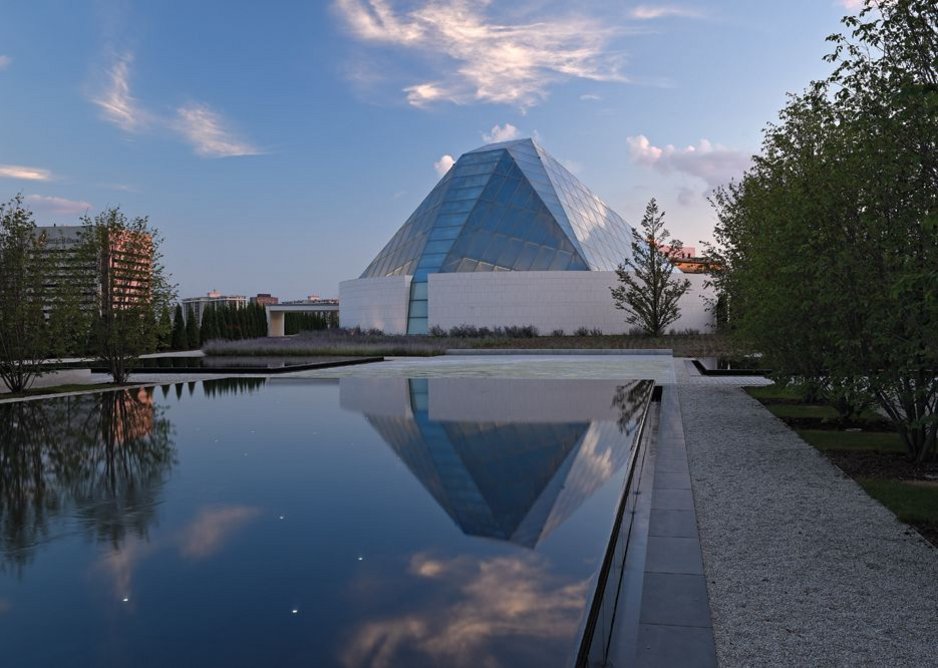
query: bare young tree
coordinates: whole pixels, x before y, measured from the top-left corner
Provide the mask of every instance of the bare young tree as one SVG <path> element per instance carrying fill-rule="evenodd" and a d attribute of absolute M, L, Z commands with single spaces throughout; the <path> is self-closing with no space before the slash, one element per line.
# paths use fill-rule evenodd
<path fill-rule="evenodd" d="M 678 300 L 690 289 L 690 281 L 673 276 L 675 269 L 673 259 L 679 256 L 683 248 L 682 241 L 670 238 L 670 233 L 664 226 L 664 211 L 659 212 L 657 201 L 653 197 L 647 205 L 641 224 L 641 231 L 632 230 L 633 238 L 631 243 L 632 257 L 626 259 L 616 269 L 619 285 L 610 289 L 616 308 L 626 311 L 626 323 L 640 326 L 646 335 L 661 336 L 668 326 L 676 321 L 680 315 Z"/>

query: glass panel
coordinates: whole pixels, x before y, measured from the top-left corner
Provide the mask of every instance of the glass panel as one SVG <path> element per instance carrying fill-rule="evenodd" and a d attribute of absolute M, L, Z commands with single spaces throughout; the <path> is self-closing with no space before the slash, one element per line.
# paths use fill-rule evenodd
<path fill-rule="evenodd" d="M 477 187 L 465 188 L 455 188 L 450 190 L 447 194 L 447 200 L 477 199 L 483 190 L 483 186 L 475 186 Z"/>
<path fill-rule="evenodd" d="M 531 270 L 538 271 L 543 271 L 548 270 L 555 254 L 552 249 L 545 247 L 541 247 L 537 256 L 531 266 Z"/>
<path fill-rule="evenodd" d="M 524 244 L 518 239 L 512 238 L 506 241 L 500 254 L 498 255 L 496 263 L 501 266 L 514 268 L 519 255 Z"/>
<path fill-rule="evenodd" d="M 412 299 L 417 300 L 424 300 L 428 298 L 428 284 L 425 282 L 414 282 L 411 287 Z"/>
<path fill-rule="evenodd" d="M 446 253 L 438 253 L 440 254 L 426 255 L 422 256 L 417 266 L 421 268 L 435 268 L 440 266 L 445 258 Z"/>
<path fill-rule="evenodd" d="M 568 266 L 572 258 L 572 253 L 560 250 L 562 251 L 557 251 L 556 255 L 550 266 L 550 270 L 565 270 Z"/>
<path fill-rule="evenodd" d="M 448 252 L 452 244 L 450 240 L 437 240 L 433 241 L 429 241 L 424 248 L 424 258 L 432 254 L 444 253 Z"/>
<path fill-rule="evenodd" d="M 518 186 L 520 182 L 519 180 L 511 179 L 506 179 L 505 183 L 497 196 L 496 200 L 499 204 L 508 205 L 514 192 Z"/>
<path fill-rule="evenodd" d="M 410 309 L 409 313 L 410 317 L 426 317 L 428 310 L 428 302 L 423 300 L 415 300 L 410 302 Z"/>
<path fill-rule="evenodd" d="M 409 318 L 408 323 L 408 334 L 426 334 L 428 331 L 427 320 L 426 316 L 421 318 Z"/>
<path fill-rule="evenodd" d="M 451 201 L 443 202 L 440 206 L 440 213 L 466 213 L 472 210 L 476 200 L 462 200 L 460 201 Z"/>
<path fill-rule="evenodd" d="M 431 243 L 435 241 L 448 240 L 454 240 L 459 234 L 462 228 L 458 227 L 443 227 L 441 228 L 435 228 L 431 233 L 429 238 Z"/>
<path fill-rule="evenodd" d="M 462 225 L 468 216 L 464 213 L 458 213 L 456 214 L 441 214 L 437 217 L 436 226 L 441 227 Z"/>
<path fill-rule="evenodd" d="M 517 270 L 523 271 L 530 269 L 540 249 L 537 245 L 530 243 L 524 243 L 514 267 Z"/>

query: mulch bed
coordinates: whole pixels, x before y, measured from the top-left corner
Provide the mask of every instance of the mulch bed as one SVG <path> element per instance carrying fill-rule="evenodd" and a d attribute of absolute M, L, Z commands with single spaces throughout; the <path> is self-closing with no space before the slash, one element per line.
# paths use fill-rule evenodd
<path fill-rule="evenodd" d="M 899 453 L 844 451 L 826 451 L 825 455 L 848 475 L 855 478 L 868 478 L 909 481 L 916 480 L 922 480 L 938 483 L 938 461 L 934 461 L 917 464 L 909 460 L 906 455 Z"/>

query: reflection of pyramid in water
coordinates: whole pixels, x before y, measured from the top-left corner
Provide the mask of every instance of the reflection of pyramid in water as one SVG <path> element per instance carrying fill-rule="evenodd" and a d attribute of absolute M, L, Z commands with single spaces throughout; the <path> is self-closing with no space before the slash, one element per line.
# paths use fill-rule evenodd
<path fill-rule="evenodd" d="M 626 461 L 630 450 L 613 422 L 538 423 L 437 422 L 429 420 L 426 409 L 426 381 L 410 380 L 414 418 L 369 416 L 368 420 L 426 488 L 466 534 L 507 540 L 526 547 L 533 547 L 568 517 Z"/>

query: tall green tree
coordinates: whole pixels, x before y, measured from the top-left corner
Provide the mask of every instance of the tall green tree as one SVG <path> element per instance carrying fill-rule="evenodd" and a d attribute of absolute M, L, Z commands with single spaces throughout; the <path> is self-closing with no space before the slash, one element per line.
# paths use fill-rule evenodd
<path fill-rule="evenodd" d="M 938 258 L 938 6 L 931 0 L 869 1 L 859 15 L 843 18 L 844 33 L 828 38 L 835 48 L 827 60 L 835 66 L 831 75 L 790 100 L 777 123 L 766 128 L 762 151 L 742 181 L 721 190 L 715 198 L 719 221 L 715 235 L 728 272 L 719 279 L 729 298 L 730 319 L 737 335 L 763 352 L 781 379 L 807 380 L 851 410 L 863 394 L 870 393 L 895 423 L 911 457 L 920 462 L 934 454 L 938 432 Z"/>
<path fill-rule="evenodd" d="M 96 303 L 91 315 L 94 323 L 91 346 L 94 355 L 105 364 L 115 382 L 125 382 L 141 355 L 155 350 L 158 342 L 160 312 L 174 300 L 176 290 L 170 283 L 163 264 L 160 250 L 161 238 L 146 217 L 128 218 L 117 206 L 104 210 L 93 217 L 83 216 L 83 255 L 96 276 L 99 287 Z"/>
<path fill-rule="evenodd" d="M 62 260 L 49 247 L 47 235 L 38 231 L 32 212 L 24 206 L 22 195 L 0 205 L 0 378 L 11 391 L 18 392 L 26 389 L 45 372 L 47 358 L 58 358 L 75 343 L 71 333 L 80 330 L 75 321 L 77 302 L 76 282 L 62 281 Z"/>
<path fill-rule="evenodd" d="M 200 323 L 198 322 L 198 318 L 194 310 L 190 310 L 186 322 L 186 336 L 188 347 L 187 349 L 193 349 L 200 346 Z"/>
<path fill-rule="evenodd" d="M 172 345 L 172 322 L 171 311 L 168 304 L 163 307 L 160 314 L 159 325 L 158 342 L 157 349 L 160 351 L 170 350 Z"/>
<path fill-rule="evenodd" d="M 209 341 L 218 338 L 217 329 L 215 324 L 216 320 L 216 310 L 213 306 L 209 305 L 203 311 L 200 332 L 200 340 L 203 345 Z"/>
<path fill-rule="evenodd" d="M 646 335 L 659 336 L 665 332 L 667 327 L 680 317 L 679 300 L 690 289 L 690 280 L 674 276 L 675 268 L 673 258 L 678 257 L 683 249 L 682 241 L 672 238 L 663 221 L 665 213 L 659 210 L 656 200 L 652 198 L 647 205 L 639 231 L 632 230 L 633 239 L 631 243 L 632 257 L 628 258 L 616 269 L 619 285 L 610 289 L 616 308 L 626 311 L 626 323 L 640 326 Z"/>
<path fill-rule="evenodd" d="M 173 319 L 171 339 L 171 346 L 173 350 L 179 351 L 188 349 L 187 333 L 182 306 L 178 303 L 175 308 Z"/>

